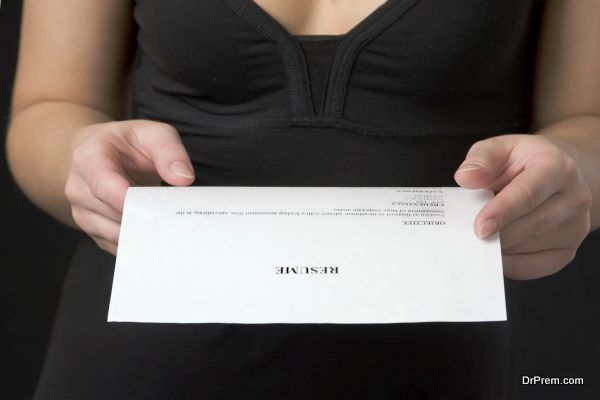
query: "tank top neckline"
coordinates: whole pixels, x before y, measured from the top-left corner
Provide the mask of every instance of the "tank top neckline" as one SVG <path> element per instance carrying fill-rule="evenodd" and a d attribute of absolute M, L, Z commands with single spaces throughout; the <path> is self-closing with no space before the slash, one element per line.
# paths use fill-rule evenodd
<path fill-rule="evenodd" d="M 311 40 L 310 35 L 293 35 L 279 22 L 252 0 L 222 0 L 234 13 L 267 39 L 276 44 L 283 63 L 289 90 L 291 119 L 296 123 L 304 125 L 319 124 L 329 121 L 338 121 L 342 119 L 346 91 L 352 67 L 362 47 L 406 13 L 421 0 L 387 0 L 364 18 L 346 33 L 338 36 L 330 65 L 322 106 L 317 110 L 311 98 L 308 70 L 300 41 Z M 303 38 L 297 36 L 309 36 Z"/>
<path fill-rule="evenodd" d="M 289 30 L 278 21 L 269 13 L 260 6 L 253 0 L 239 0 L 237 1 L 248 3 L 250 7 L 255 9 L 258 14 L 262 14 L 263 18 L 270 20 L 270 23 L 276 25 L 290 36 L 295 37 L 316 37 L 314 38 L 323 37 L 336 36 L 340 38 L 347 36 L 352 35 L 355 30 L 359 30 L 362 25 L 369 24 L 373 19 L 377 19 L 383 9 L 389 9 L 390 6 L 399 0 L 387 0 L 368 14 L 367 16 L 362 19 L 348 31 L 346 33 L 338 35 L 323 35 L 319 34 L 315 35 L 295 35 L 290 33 Z"/>
<path fill-rule="evenodd" d="M 342 35 L 324 35 L 320 34 L 318 35 L 314 34 L 306 35 L 299 35 L 294 34 L 296 35 L 291 35 L 297 40 L 303 42 L 335 42 L 339 40 L 344 36 Z"/>

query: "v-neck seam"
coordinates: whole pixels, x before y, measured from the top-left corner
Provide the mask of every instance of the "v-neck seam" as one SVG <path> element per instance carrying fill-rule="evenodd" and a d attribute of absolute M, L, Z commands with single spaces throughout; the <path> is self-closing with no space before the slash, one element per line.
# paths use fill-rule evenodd
<path fill-rule="evenodd" d="M 419 0 L 397 0 L 393 3 L 394 0 L 389 0 L 376 10 L 382 15 L 369 14 L 373 21 L 369 24 L 360 24 L 339 42 L 330 67 L 332 76 L 330 77 L 331 81 L 327 87 L 326 102 L 323 114 L 329 118 L 342 118 L 345 104 L 345 98 L 352 69 L 360 51 L 364 46 L 411 9 Z M 385 10 L 383 6 L 390 6 Z M 339 66 L 334 63 L 338 62 Z"/>
<path fill-rule="evenodd" d="M 369 14 L 346 33 L 339 36 L 328 70 L 328 77 L 320 110 L 316 110 L 312 99 L 307 62 L 298 39 L 292 34 L 277 20 L 252 0 L 222 0 L 229 8 L 256 31 L 270 41 L 276 44 L 283 66 L 287 81 L 290 109 L 290 117 L 292 121 L 327 118 L 342 118 L 347 88 L 342 86 L 347 86 L 353 65 L 362 47 L 381 32 L 398 18 L 406 13 L 418 0 L 388 0 Z"/>
<path fill-rule="evenodd" d="M 251 1 L 243 0 L 223 0 L 226 5 L 239 17 L 248 24 L 255 30 L 266 38 L 277 45 L 277 49 L 282 61 L 285 72 L 290 105 L 290 115 L 292 119 L 304 117 L 308 114 L 312 114 L 312 105 L 309 97 L 308 76 L 306 65 L 299 43 L 279 24 L 269 14 L 264 12 L 257 4 Z"/>
<path fill-rule="evenodd" d="M 334 35 L 339 37 L 339 40 L 343 40 L 345 37 L 353 35 L 356 31 L 361 29 L 364 25 L 368 25 L 374 19 L 376 19 L 379 14 L 383 14 L 385 10 L 393 6 L 398 0 L 386 0 L 386 1 L 374 9 L 350 29 L 346 33 Z M 240 2 L 248 3 L 248 7 L 252 8 L 258 14 L 262 15 L 265 20 L 269 20 L 269 23 L 285 33 L 287 36 L 292 37 L 298 36 L 291 33 L 287 27 L 286 27 L 274 17 L 269 12 L 265 10 L 253 0 L 240 0 Z M 304 35 L 307 36 L 329 36 L 325 34 L 318 34 L 316 35 Z"/>

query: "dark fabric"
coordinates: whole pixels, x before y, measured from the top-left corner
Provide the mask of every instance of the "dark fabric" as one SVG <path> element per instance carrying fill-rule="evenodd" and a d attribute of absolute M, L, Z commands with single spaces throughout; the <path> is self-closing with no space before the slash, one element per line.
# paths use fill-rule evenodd
<path fill-rule="evenodd" d="M 176 0 L 167 2 L 159 0 L 136 0 L 134 11 L 139 28 L 138 41 L 141 52 L 141 63 L 135 75 L 135 103 L 141 116 L 173 123 L 185 134 L 198 134 L 198 129 L 215 126 L 226 127 L 237 126 L 278 127 L 299 126 L 341 127 L 358 133 L 419 134 L 425 132 L 438 135 L 513 130 L 521 129 L 530 117 L 530 57 L 532 50 L 534 0 L 389 0 L 339 40 L 331 66 L 324 111 L 315 119 L 309 91 L 308 74 L 303 64 L 301 46 L 285 29 L 251 0 Z"/>
<path fill-rule="evenodd" d="M 454 186 L 453 173 L 474 141 L 510 131 L 526 131 L 530 112 L 531 57 L 529 52 L 535 41 L 533 1 L 427 0 L 389 0 L 332 46 L 313 46 L 289 33 L 250 0 L 137 0 L 135 5 L 140 61 L 134 76 L 134 116 L 168 122 L 178 129 L 197 171 L 196 185 L 335 186 Z M 106 322 L 114 260 L 87 239 L 82 241 L 71 264 L 44 371 L 35 399 L 297 399 L 365 398 L 376 399 L 502 399 L 510 347 L 511 295 L 507 285 L 508 321 L 483 323 L 343 324 L 279 324 L 257 325 L 221 324 L 134 324 Z"/>
<path fill-rule="evenodd" d="M 322 113 L 322 106 L 327 84 L 329 71 L 332 58 L 340 36 L 332 35 L 297 35 L 296 37 L 303 49 L 303 53 L 308 70 L 308 77 L 310 85 L 310 91 L 314 114 L 318 115 Z"/>
<path fill-rule="evenodd" d="M 340 325 L 332 324 L 270 324 L 262 325 L 210 324 L 151 324 L 106 322 L 115 258 L 99 249 L 90 239 L 83 239 L 79 246 L 66 279 L 49 353 L 35 399 L 184 399 L 191 398 L 214 399 L 344 399 L 348 398 L 383 399 L 493 399 L 499 398 L 499 384 L 505 363 L 506 323 L 440 323 Z"/>
<path fill-rule="evenodd" d="M 509 385 L 508 398 L 512 400 L 528 400 L 532 399 L 555 400 L 577 400 L 600 399 L 600 289 L 600 230 L 594 230 L 584 241 L 578 250 L 576 258 L 567 266 L 557 273 L 540 279 L 527 281 L 511 281 L 512 300 L 515 305 L 512 322 L 515 352 L 512 384 Z M 583 384 L 575 385 L 542 385 L 522 384 L 524 376 L 559 377 L 576 377 L 583 378 Z"/>

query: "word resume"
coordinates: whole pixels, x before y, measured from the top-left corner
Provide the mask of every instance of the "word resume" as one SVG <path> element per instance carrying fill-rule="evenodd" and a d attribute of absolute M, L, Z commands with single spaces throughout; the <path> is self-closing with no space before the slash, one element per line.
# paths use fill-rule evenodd
<path fill-rule="evenodd" d="M 348 324 L 450 321 L 506 321 L 506 309 L 499 233 L 482 240 L 476 237 L 473 228 L 476 214 L 493 196 L 493 192 L 485 189 L 470 190 L 458 187 L 226 187 L 220 186 L 162 187 L 130 187 L 127 192 L 119 240 L 108 319 L 112 322 L 199 323 L 341 323 Z"/>

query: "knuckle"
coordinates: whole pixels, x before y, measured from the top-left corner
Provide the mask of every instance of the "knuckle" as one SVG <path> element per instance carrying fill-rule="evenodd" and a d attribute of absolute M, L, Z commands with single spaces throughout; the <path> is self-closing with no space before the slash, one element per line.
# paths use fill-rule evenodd
<path fill-rule="evenodd" d="M 135 141 L 135 137 L 134 130 L 132 126 L 129 122 L 125 121 L 119 121 L 117 126 L 113 129 L 108 129 L 104 130 L 104 137 L 110 142 L 117 144 L 127 143 L 131 143 Z"/>
<path fill-rule="evenodd" d="M 533 164 L 541 164 L 546 165 L 556 163 L 557 159 L 560 155 L 556 152 L 554 147 L 548 147 L 550 148 L 539 149 L 528 155 L 528 163 Z"/>
<path fill-rule="evenodd" d="M 125 130 L 121 128 L 124 126 L 120 121 L 111 121 L 104 123 L 98 124 L 94 126 L 94 134 L 100 137 L 114 136 L 119 135 Z"/>
<path fill-rule="evenodd" d="M 561 252 L 561 254 L 560 258 L 562 262 L 565 266 L 570 263 L 575 259 L 577 252 L 577 247 L 573 246 L 573 247 L 564 248 Z"/>
<path fill-rule="evenodd" d="M 579 168 L 576 162 L 573 158 L 566 156 L 568 157 L 564 157 L 563 166 L 563 172 L 566 176 L 570 177 L 577 176 L 579 173 Z"/>
<path fill-rule="evenodd" d="M 543 167 L 554 174 L 560 174 L 564 175 L 571 166 L 569 164 L 572 159 L 557 147 L 553 146 L 536 152 L 530 157 L 530 161 Z"/>
<path fill-rule="evenodd" d="M 558 160 L 561 164 L 565 165 L 563 164 L 570 158 L 560 147 L 553 145 L 546 150 L 547 157 L 551 160 L 553 161 Z"/>
<path fill-rule="evenodd" d="M 72 161 L 76 164 L 84 164 L 88 162 L 89 156 L 98 150 L 99 146 L 101 147 L 103 142 L 102 137 L 104 130 L 102 129 L 95 129 L 90 128 L 85 134 L 85 135 L 77 145 L 73 149 L 71 152 L 71 157 Z"/>
<path fill-rule="evenodd" d="M 81 145 L 80 145 L 74 149 L 71 155 L 72 163 L 72 164 L 77 166 L 78 165 L 85 163 L 87 158 L 85 148 Z"/>
<path fill-rule="evenodd" d="M 578 226 L 579 228 L 577 233 L 577 237 L 580 239 L 579 242 L 580 244 L 590 232 L 591 228 L 591 220 L 590 215 L 591 214 L 587 213 L 580 224 Z"/>
<path fill-rule="evenodd" d="M 90 192 L 95 198 L 99 198 L 102 194 L 102 187 L 104 183 L 102 182 L 104 182 L 100 173 L 96 171 L 93 171 L 88 178 L 88 182 L 87 182 Z"/>
<path fill-rule="evenodd" d="M 573 201 L 571 206 L 574 210 L 582 212 L 587 212 L 591 208 L 592 204 L 592 197 L 591 192 L 587 186 L 584 186 L 574 197 Z"/>
<path fill-rule="evenodd" d="M 76 186 L 72 181 L 71 179 L 68 179 L 65 185 L 64 190 L 64 194 L 68 201 L 72 203 L 78 198 L 79 194 L 79 190 Z"/>
<path fill-rule="evenodd" d="M 83 214 L 81 210 L 77 207 L 72 207 L 71 210 L 71 214 L 73 218 L 73 219 L 79 227 L 83 229 Z"/>

